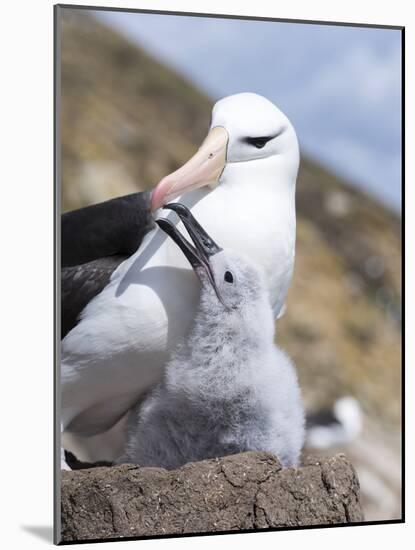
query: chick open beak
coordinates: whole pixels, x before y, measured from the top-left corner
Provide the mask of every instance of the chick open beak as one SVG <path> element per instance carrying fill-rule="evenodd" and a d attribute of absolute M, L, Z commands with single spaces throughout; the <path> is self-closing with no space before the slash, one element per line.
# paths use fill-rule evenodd
<path fill-rule="evenodd" d="M 210 257 L 218 253 L 222 250 L 213 240 L 192 214 L 188 207 L 180 203 L 165 204 L 164 209 L 173 210 L 178 216 L 188 232 L 194 244 L 200 255 L 208 261 Z"/>
<path fill-rule="evenodd" d="M 217 183 L 224 168 L 226 163 L 227 148 L 229 137 L 228 133 L 225 128 L 218 126 L 211 129 L 201 146 L 194 156 L 180 168 L 162 179 L 155 188 L 152 193 L 151 200 L 151 210 L 154 211 L 185 193 L 204 186 L 208 184 L 213 184 Z"/>
<path fill-rule="evenodd" d="M 159 226 L 180 248 L 203 284 L 206 277 L 213 288 L 218 298 L 226 308 L 216 284 L 213 271 L 210 262 L 210 258 L 222 250 L 213 240 L 196 220 L 187 207 L 179 203 L 167 204 L 164 208 L 174 210 L 182 221 L 190 236 L 194 244 L 187 241 L 172 222 L 165 218 L 157 219 L 156 222 Z"/>

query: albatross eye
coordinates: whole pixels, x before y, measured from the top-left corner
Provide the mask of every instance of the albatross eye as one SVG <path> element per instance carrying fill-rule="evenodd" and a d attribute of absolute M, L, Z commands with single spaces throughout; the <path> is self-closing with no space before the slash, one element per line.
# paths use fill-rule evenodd
<path fill-rule="evenodd" d="M 224 280 L 229 283 L 233 283 L 233 276 L 231 272 L 230 271 L 226 271 L 224 276 Z"/>
<path fill-rule="evenodd" d="M 249 137 L 245 138 L 246 143 L 247 143 L 254 146 L 258 149 L 260 149 L 264 147 L 268 141 L 269 141 L 273 138 L 271 136 L 267 137 Z"/>

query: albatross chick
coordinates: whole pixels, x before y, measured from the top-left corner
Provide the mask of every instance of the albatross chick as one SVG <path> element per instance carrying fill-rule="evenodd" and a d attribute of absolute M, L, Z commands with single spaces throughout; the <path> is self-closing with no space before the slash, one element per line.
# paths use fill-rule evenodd
<path fill-rule="evenodd" d="M 145 466 L 176 468 L 188 462 L 248 451 L 267 451 L 276 455 L 284 467 L 297 465 L 304 439 L 304 414 L 300 390 L 292 361 L 274 344 L 274 320 L 269 293 L 261 271 L 252 262 L 232 250 L 219 248 L 183 205 L 176 203 L 165 206 L 176 211 L 192 239 L 194 246 L 166 219 L 156 220 L 160 227 L 175 241 L 191 264 L 201 283 L 200 298 L 195 319 L 188 335 L 175 349 L 166 367 L 164 378 L 144 401 L 137 404 L 130 413 L 127 441 L 124 454 L 116 462 L 130 462 Z"/>

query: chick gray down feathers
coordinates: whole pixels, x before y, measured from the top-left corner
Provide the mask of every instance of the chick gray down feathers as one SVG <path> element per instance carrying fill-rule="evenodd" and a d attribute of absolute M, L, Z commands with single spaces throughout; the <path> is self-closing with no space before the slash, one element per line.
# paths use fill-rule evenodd
<path fill-rule="evenodd" d="M 248 451 L 267 451 L 276 455 L 284 467 L 297 466 L 304 439 L 304 413 L 301 394 L 294 366 L 288 356 L 274 344 L 274 322 L 270 298 L 261 272 L 252 262 L 228 248 L 215 254 L 209 260 L 221 301 L 204 271 L 197 270 L 201 283 L 200 301 L 195 319 L 189 334 L 175 349 L 167 365 L 164 378 L 144 401 L 136 405 L 130 413 L 126 448 L 117 462 L 174 469 L 188 462 Z"/>

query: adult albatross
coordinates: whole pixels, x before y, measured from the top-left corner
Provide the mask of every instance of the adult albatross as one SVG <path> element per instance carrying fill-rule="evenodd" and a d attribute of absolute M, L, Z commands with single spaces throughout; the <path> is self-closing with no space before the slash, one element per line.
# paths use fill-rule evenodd
<path fill-rule="evenodd" d="M 188 331 L 198 302 L 200 287 L 183 255 L 158 227 L 146 223 L 147 232 L 136 252 L 123 262 L 108 276 L 114 267 L 109 267 L 104 288 L 88 302 L 61 342 L 61 417 L 63 429 L 86 436 L 104 432 L 113 426 L 162 376 L 164 367 L 172 349 Z M 196 154 L 183 166 L 163 179 L 152 192 L 150 209 L 160 217 L 171 217 L 171 212 L 159 208 L 177 199 L 190 209 L 213 239 L 250 257 L 263 272 L 269 288 L 275 318 L 281 313 L 292 275 L 295 252 L 295 187 L 299 161 L 299 150 L 295 132 L 287 117 L 269 100 L 254 93 L 243 93 L 227 97 L 217 102 L 213 109 L 209 133 Z"/>

